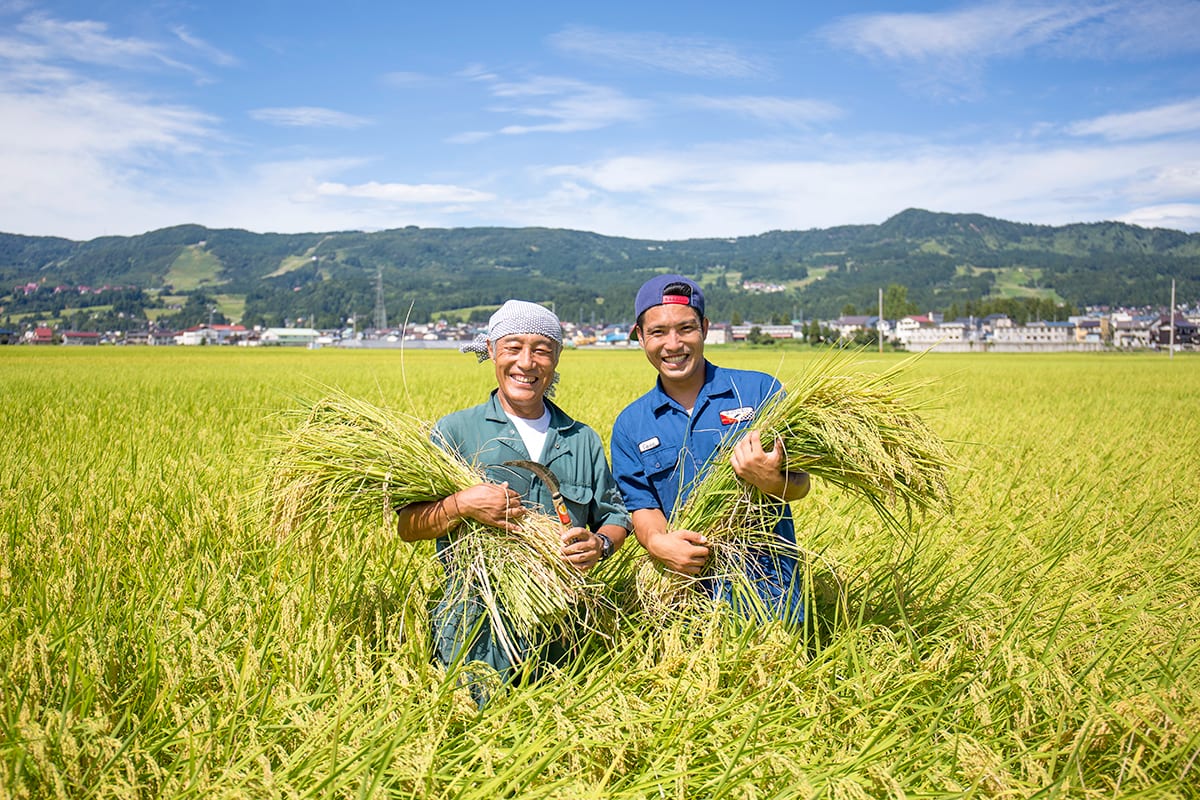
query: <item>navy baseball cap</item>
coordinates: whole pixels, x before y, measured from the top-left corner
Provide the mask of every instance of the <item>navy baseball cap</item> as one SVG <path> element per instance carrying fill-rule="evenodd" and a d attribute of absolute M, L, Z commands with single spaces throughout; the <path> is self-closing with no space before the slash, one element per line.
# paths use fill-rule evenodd
<path fill-rule="evenodd" d="M 700 286 L 694 281 L 684 276 L 676 274 L 663 274 L 654 277 L 644 283 L 638 291 L 635 302 L 635 320 L 639 319 L 645 311 L 653 307 L 666 304 L 674 304 L 687 305 L 697 310 L 701 318 L 705 318 L 705 300 Z"/>

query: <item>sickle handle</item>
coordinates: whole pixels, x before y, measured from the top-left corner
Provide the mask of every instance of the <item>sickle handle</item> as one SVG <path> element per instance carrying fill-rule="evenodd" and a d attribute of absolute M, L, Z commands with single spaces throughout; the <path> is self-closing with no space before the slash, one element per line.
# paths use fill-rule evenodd
<path fill-rule="evenodd" d="M 558 517 L 563 525 L 569 527 L 571 526 L 571 519 L 566 505 L 561 494 L 556 492 L 552 494 L 552 501 Z"/>

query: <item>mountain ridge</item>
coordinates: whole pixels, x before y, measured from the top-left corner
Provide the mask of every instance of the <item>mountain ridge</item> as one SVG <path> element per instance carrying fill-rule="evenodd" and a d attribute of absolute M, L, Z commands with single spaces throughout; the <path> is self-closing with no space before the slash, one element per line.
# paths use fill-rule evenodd
<path fill-rule="evenodd" d="M 945 309 L 996 296 L 1038 297 L 1076 306 L 1162 304 L 1171 278 L 1178 280 L 1181 299 L 1200 297 L 1200 234 L 1109 221 L 1052 226 L 1008 221 L 979 214 L 957 214 L 909 208 L 879 223 L 796 230 L 773 230 L 747 236 L 660 240 L 608 236 L 588 231 L 545 227 L 397 228 L 369 232 L 337 231 L 284 234 L 183 224 L 131 236 L 107 236 L 85 241 L 0 233 L 0 277 L 10 289 L 23 284 L 137 287 L 152 304 L 156 299 L 237 298 L 245 322 L 269 324 L 303 316 L 332 325 L 347 317 L 369 319 L 376 302 L 376 277 L 381 273 L 388 308 L 406 308 L 414 321 L 460 308 L 478 316 L 513 295 L 555 304 L 567 318 L 620 320 L 640 282 L 655 272 L 675 271 L 694 276 L 705 284 L 714 320 L 733 314 L 749 319 L 833 315 L 850 306 L 872 309 L 878 289 L 894 285 L 905 288 L 908 302 L 923 310 Z M 35 313 L 39 304 L 16 292 L 0 296 L 1 313 Z M 744 281 L 770 289 L 743 289 Z"/>

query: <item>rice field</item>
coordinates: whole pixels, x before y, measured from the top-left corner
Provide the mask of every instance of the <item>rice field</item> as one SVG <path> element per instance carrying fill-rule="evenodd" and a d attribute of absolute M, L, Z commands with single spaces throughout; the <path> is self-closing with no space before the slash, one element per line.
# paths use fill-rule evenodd
<path fill-rule="evenodd" d="M 590 637 L 569 665 L 500 692 L 480 712 L 459 679 L 431 661 L 427 610 L 441 583 L 430 545 L 403 544 L 381 521 L 310 537 L 278 538 L 251 511 L 283 412 L 333 389 L 428 419 L 482 400 L 494 382 L 490 366 L 452 352 L 365 352 L 163 348 L 93 349 L 0 347 L 0 399 L 6 423 L 0 442 L 0 797 L 308 797 L 553 798 L 1197 797 L 1200 784 L 1200 449 L 1200 358 L 1144 355 L 929 355 L 915 364 L 913 376 L 929 379 L 927 423 L 947 441 L 959 467 L 949 477 L 954 513 L 917 515 L 903 533 L 885 526 L 871 507 L 820 481 L 793 509 L 810 576 L 811 614 L 799 631 L 725 616 L 651 627 L 631 609 L 615 628 Z M 566 352 L 557 400 L 605 437 L 619 409 L 650 386 L 654 373 L 638 352 Z M 816 354 L 712 349 L 716 363 L 767 370 L 785 380 Z M 619 606 L 630 596 L 634 543 L 599 572 Z M 872 369 L 895 365 L 900 356 L 867 354 Z"/>

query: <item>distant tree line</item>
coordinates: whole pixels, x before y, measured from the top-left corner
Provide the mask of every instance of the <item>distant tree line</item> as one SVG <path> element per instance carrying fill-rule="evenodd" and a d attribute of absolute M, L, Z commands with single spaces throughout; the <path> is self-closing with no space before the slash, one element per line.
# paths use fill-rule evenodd
<path fill-rule="evenodd" d="M 0 279 L 10 287 L 32 280 L 45 283 L 133 285 L 140 288 L 130 296 L 85 300 L 97 307 L 87 317 L 96 326 L 146 314 L 165 295 L 184 296 L 184 307 L 160 318 L 166 324 L 190 325 L 208 321 L 214 291 L 244 300 L 244 324 L 255 325 L 367 326 L 373 324 L 377 275 L 381 274 L 389 323 L 428 322 L 449 311 L 482 322 L 503 300 L 517 296 L 553 305 L 562 319 L 586 323 L 630 323 L 635 290 L 648 276 L 665 271 L 683 272 L 704 283 L 712 320 L 766 324 L 878 312 L 878 290 L 885 288 L 885 317 L 939 311 L 951 316 L 1004 307 L 1046 318 L 1088 305 L 1162 305 L 1175 278 L 1181 303 L 1200 299 L 1200 235 L 1107 223 L 1053 227 L 1008 222 L 977 215 L 945 214 L 909 209 L 880 224 L 801 231 L 773 231 L 754 236 L 665 241 L 609 237 L 587 232 L 540 228 L 396 229 L 388 231 L 272 234 L 184 225 L 132 237 L 104 237 L 87 242 L 0 234 Z M 79 309 L 66 298 L 47 299 L 0 294 L 0 312 L 28 319 L 38 314 L 79 319 Z M 202 288 L 186 291 L 168 285 L 174 268 L 199 258 L 215 270 Z M 1040 300 L 1004 302 L 998 282 L 1024 276 L 1020 289 Z M 784 286 L 784 291 L 746 291 L 744 280 Z"/>

